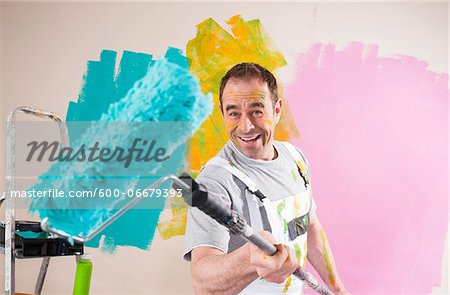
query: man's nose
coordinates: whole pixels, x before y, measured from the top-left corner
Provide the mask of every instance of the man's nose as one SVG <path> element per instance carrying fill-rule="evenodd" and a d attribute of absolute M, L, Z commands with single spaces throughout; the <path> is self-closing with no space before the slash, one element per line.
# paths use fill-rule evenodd
<path fill-rule="evenodd" d="M 245 133 L 247 133 L 251 131 L 254 127 L 254 125 L 252 121 L 248 116 L 244 115 L 242 115 L 239 122 L 239 128 L 240 132 Z"/>

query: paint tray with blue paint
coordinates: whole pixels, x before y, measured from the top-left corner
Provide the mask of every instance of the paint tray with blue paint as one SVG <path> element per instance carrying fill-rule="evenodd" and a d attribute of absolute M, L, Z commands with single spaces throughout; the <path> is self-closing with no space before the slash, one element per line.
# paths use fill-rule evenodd
<path fill-rule="evenodd" d="M 15 228 L 16 228 L 14 240 L 14 250 L 15 257 L 19 259 L 28 258 L 34 258 L 56 256 L 61 256 L 80 255 L 84 253 L 84 248 L 82 243 L 76 242 L 72 244 L 63 238 L 53 237 L 47 232 L 43 231 L 39 222 L 27 221 L 16 221 Z M 0 221 L 0 247 L 5 248 L 5 224 Z"/>

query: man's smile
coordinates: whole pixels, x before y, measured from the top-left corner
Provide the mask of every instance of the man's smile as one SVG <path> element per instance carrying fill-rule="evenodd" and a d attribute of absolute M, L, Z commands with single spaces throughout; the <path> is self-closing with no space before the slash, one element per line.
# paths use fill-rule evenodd
<path fill-rule="evenodd" d="M 257 140 L 260 136 L 260 134 L 254 134 L 252 135 L 240 136 L 236 136 L 240 139 L 245 142 L 252 142 Z"/>

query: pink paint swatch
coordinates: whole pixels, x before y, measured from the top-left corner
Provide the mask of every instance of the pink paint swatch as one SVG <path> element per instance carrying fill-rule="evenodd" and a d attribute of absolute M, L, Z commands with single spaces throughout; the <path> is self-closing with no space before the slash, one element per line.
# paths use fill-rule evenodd
<path fill-rule="evenodd" d="M 311 165 L 313 190 L 318 209 L 318 214 L 327 232 L 340 273 L 348 289 L 355 294 L 427 294 L 441 282 L 441 265 L 447 226 L 448 202 L 447 197 L 448 175 L 447 164 L 448 130 L 447 117 L 449 92 L 447 74 L 438 74 L 427 69 L 427 63 L 410 56 L 378 57 L 378 46 L 367 46 L 353 42 L 345 50 L 337 50 L 332 44 L 317 44 L 298 58 L 296 81 L 285 89 L 285 96 L 288 101 L 300 132 L 300 140 L 296 143 L 305 153 Z"/>

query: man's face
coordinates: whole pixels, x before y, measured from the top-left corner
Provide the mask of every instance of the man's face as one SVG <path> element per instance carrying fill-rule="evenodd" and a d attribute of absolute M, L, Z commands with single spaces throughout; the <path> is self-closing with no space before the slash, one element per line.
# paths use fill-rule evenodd
<path fill-rule="evenodd" d="M 272 100 L 271 94 L 266 83 L 256 78 L 245 80 L 231 78 L 226 84 L 222 96 L 222 111 L 226 128 L 230 138 L 238 150 L 246 156 L 253 159 L 270 160 L 274 158 L 274 149 L 272 144 L 275 127 L 279 120 L 281 112 L 282 103 L 279 98 L 274 108 Z"/>

